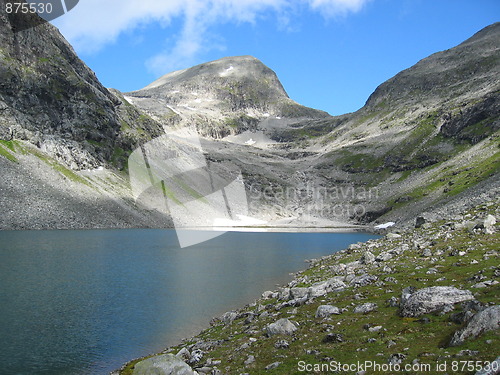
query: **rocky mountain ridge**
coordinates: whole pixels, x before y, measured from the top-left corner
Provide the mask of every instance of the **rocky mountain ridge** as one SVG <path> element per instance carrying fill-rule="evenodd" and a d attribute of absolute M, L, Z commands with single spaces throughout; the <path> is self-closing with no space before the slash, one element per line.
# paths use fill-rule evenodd
<path fill-rule="evenodd" d="M 302 106 L 290 99 L 275 73 L 256 58 L 249 56 L 225 57 L 219 60 L 206 63 L 187 69 L 167 74 L 143 89 L 125 94 L 127 99 L 149 114 L 165 126 L 175 126 L 181 124 L 194 125 L 201 136 L 219 139 L 249 131 L 255 134 L 273 127 L 285 127 L 289 124 L 312 119 L 330 117 L 327 113 Z"/>
<path fill-rule="evenodd" d="M 0 227 L 9 228 L 156 227 L 171 225 L 169 218 L 136 204 L 128 183 L 128 158 L 133 150 L 174 129 L 190 126 L 198 131 L 205 158 L 223 174 L 227 165 L 241 169 L 252 216 L 265 221 L 271 226 L 310 227 L 333 227 L 390 221 L 406 223 L 423 211 L 462 206 L 472 196 L 486 198 L 499 189 L 499 54 L 500 24 L 491 25 L 457 47 L 432 55 L 383 84 L 372 94 L 363 108 L 354 113 L 333 117 L 324 112 L 301 106 L 289 98 L 274 72 L 255 58 L 248 56 L 230 57 L 166 75 L 143 89 L 128 93 L 105 89 L 53 26 L 46 24 L 14 34 L 15 22 L 37 22 L 33 15 L 17 21 L 0 12 L 0 168 L 8 178 L 1 183 L 4 214 Z M 39 198 L 45 186 L 51 186 L 53 194 Z M 69 196 L 72 202 L 62 208 L 59 203 Z M 37 213 L 29 212 L 32 206 L 39 207 Z"/>

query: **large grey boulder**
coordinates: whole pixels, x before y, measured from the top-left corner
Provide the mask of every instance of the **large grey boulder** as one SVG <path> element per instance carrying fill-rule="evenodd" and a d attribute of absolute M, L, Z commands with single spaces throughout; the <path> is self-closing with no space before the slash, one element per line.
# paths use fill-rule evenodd
<path fill-rule="evenodd" d="M 475 314 L 468 322 L 465 327 L 455 332 L 450 342 L 450 346 L 457 346 L 462 344 L 469 338 L 475 338 L 487 331 L 500 329 L 500 305 L 496 305 L 487 308 Z"/>
<path fill-rule="evenodd" d="M 308 296 L 311 298 L 317 297 L 325 295 L 330 292 L 335 292 L 343 290 L 347 285 L 342 281 L 343 277 L 334 277 L 322 282 L 318 282 L 312 285 L 308 289 Z"/>
<path fill-rule="evenodd" d="M 289 320 L 285 318 L 281 318 L 283 319 L 280 319 L 274 323 L 269 324 L 266 328 L 266 332 L 269 337 L 276 335 L 290 335 L 294 333 L 297 329 L 296 325 Z"/>
<path fill-rule="evenodd" d="M 417 317 L 425 314 L 443 310 L 444 309 L 454 305 L 454 304 L 474 299 L 474 297 L 470 291 L 466 290 L 461 290 L 454 287 L 444 286 L 436 286 L 425 288 L 412 292 L 411 290 L 405 289 L 402 294 L 400 308 L 400 315 L 404 317 Z"/>
<path fill-rule="evenodd" d="M 134 368 L 133 375 L 196 375 L 192 368 L 179 358 L 172 354 L 165 354 L 152 357 L 137 363 Z"/>
<path fill-rule="evenodd" d="M 304 297 L 308 295 L 309 291 L 309 289 L 304 287 L 296 287 L 290 289 L 290 295 L 291 299 L 299 299 Z"/>
<path fill-rule="evenodd" d="M 317 308 L 315 316 L 317 318 L 325 318 L 330 316 L 334 314 L 341 314 L 341 312 L 339 308 L 335 306 L 331 305 L 322 305 Z"/>

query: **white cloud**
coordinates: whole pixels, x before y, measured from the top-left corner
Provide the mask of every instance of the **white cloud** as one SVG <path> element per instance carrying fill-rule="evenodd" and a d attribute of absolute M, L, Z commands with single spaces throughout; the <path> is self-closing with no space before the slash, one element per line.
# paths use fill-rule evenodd
<path fill-rule="evenodd" d="M 308 0 L 309 5 L 313 10 L 317 10 L 321 12 L 326 16 L 344 15 L 350 12 L 356 12 L 360 10 L 369 0 Z"/>
<path fill-rule="evenodd" d="M 149 69 L 157 74 L 161 74 L 190 65 L 199 53 L 216 48 L 223 48 L 210 37 L 210 27 L 222 22 L 247 23 L 257 23 L 259 17 L 273 13 L 281 23 L 289 17 L 289 10 L 301 6 L 321 14 L 326 17 L 336 16 L 359 11 L 369 0 L 139 0 L 82 0 L 71 12 L 53 22 L 77 50 L 84 53 L 98 51 L 106 45 L 114 42 L 121 33 L 133 31 L 152 22 L 159 22 L 166 28 L 174 18 L 181 18 L 183 27 L 178 33 L 172 47 L 153 56 L 146 63 Z"/>

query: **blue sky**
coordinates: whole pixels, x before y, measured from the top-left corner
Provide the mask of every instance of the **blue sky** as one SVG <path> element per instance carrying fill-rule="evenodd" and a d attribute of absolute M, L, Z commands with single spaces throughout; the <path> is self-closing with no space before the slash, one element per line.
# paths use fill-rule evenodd
<path fill-rule="evenodd" d="M 255 56 L 276 72 L 290 97 L 301 104 L 324 110 L 334 115 L 338 115 L 359 109 L 377 86 L 400 71 L 433 53 L 455 46 L 489 24 L 499 21 L 500 1 L 493 0 L 191 0 L 81 0 L 79 5 L 67 14 L 53 22 L 74 47 L 79 56 L 94 70 L 103 84 L 125 92 L 140 89 L 166 73 L 226 56 L 247 55 Z"/>

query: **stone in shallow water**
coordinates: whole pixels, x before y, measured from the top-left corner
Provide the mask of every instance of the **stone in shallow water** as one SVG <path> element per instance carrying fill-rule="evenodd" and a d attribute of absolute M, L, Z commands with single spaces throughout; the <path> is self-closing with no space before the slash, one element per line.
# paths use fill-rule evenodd
<path fill-rule="evenodd" d="M 158 375 L 195 375 L 196 373 L 183 361 L 174 355 L 170 354 L 165 354 L 152 357 L 144 360 L 136 364 L 134 368 L 133 375 L 149 375 L 153 374 Z"/>

